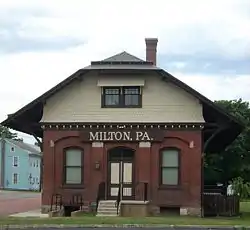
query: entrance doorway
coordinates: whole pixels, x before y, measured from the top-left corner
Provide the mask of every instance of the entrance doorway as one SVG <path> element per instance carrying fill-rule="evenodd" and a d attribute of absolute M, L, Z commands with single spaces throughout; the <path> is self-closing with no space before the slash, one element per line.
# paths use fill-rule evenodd
<path fill-rule="evenodd" d="M 134 150 L 129 148 L 122 147 L 118 147 L 110 150 L 108 154 L 108 184 L 107 182 L 108 188 L 108 199 L 112 200 L 116 200 L 118 195 L 119 190 L 120 188 L 120 195 L 122 200 L 129 200 L 133 199 L 134 195 Z"/>

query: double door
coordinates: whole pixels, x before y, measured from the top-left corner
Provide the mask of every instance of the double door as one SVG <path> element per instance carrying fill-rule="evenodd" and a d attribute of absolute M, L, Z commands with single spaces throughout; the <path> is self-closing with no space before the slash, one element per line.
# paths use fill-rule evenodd
<path fill-rule="evenodd" d="M 128 200 L 133 199 L 134 195 L 134 190 L 133 169 L 133 161 L 131 160 L 127 160 L 123 159 L 125 160 L 118 160 L 114 161 L 114 160 L 109 162 L 109 166 L 108 189 L 108 198 L 112 200 L 116 200 L 118 195 L 119 190 L 120 188 L 120 198 L 123 200 Z"/>

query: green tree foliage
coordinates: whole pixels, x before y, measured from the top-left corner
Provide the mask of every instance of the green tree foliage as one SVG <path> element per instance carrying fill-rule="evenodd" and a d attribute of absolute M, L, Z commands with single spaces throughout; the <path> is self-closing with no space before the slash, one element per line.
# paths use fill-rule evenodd
<path fill-rule="evenodd" d="M 228 100 L 215 101 L 216 105 L 217 104 L 242 121 L 246 124 L 246 128 L 244 130 L 230 146 L 228 146 L 226 150 L 220 153 L 214 154 L 206 154 L 205 157 L 205 180 L 209 181 L 213 180 L 213 182 L 227 182 L 233 178 L 241 177 L 246 182 L 250 181 L 250 107 L 249 102 L 243 101 L 241 99 L 237 100 Z"/>
<path fill-rule="evenodd" d="M 247 199 L 250 195 L 250 184 L 249 182 L 245 182 L 241 177 L 237 177 L 232 180 L 232 187 L 234 191 L 234 193 L 239 195 L 242 200 L 245 199 Z"/>
<path fill-rule="evenodd" d="M 17 134 L 16 133 L 12 133 L 8 128 L 0 125 L 0 137 L 2 138 L 6 138 L 13 139 L 17 138 Z"/>
<path fill-rule="evenodd" d="M 11 132 L 8 128 L 0 125 L 0 138 L 5 138 L 12 139 L 20 141 L 23 141 L 23 139 L 18 137 L 17 133 L 15 133 Z"/>

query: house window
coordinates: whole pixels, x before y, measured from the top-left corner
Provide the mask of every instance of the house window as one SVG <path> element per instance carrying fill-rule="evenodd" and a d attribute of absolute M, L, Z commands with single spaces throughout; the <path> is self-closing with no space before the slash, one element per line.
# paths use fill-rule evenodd
<path fill-rule="evenodd" d="M 178 185 L 179 183 L 179 150 L 177 149 L 165 149 L 161 151 L 161 159 L 160 178 L 160 184 L 163 185 L 171 186 Z"/>
<path fill-rule="evenodd" d="M 13 165 L 14 167 L 18 167 L 18 156 L 13 156 Z"/>
<path fill-rule="evenodd" d="M 18 175 L 19 174 L 15 173 L 13 175 L 13 184 L 17 184 L 18 182 Z"/>
<path fill-rule="evenodd" d="M 15 152 L 15 148 L 13 147 L 11 147 L 11 152 Z"/>
<path fill-rule="evenodd" d="M 140 87 L 105 87 L 103 88 L 102 101 L 102 107 L 110 108 L 114 107 L 115 108 L 137 107 L 141 107 L 143 105 L 141 104 L 142 98 L 141 91 Z"/>
<path fill-rule="evenodd" d="M 64 160 L 65 158 L 64 166 L 65 170 L 64 183 L 68 185 L 78 185 L 83 184 L 83 154 L 82 150 L 75 148 L 71 148 L 73 149 L 67 149 L 66 148 Z"/>

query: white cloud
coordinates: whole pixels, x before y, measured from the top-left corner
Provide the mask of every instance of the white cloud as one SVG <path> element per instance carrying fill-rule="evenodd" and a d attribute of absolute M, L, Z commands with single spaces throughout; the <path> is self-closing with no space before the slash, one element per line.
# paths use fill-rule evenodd
<path fill-rule="evenodd" d="M 143 58 L 145 54 L 144 37 L 159 37 L 158 53 L 167 55 L 178 54 L 194 55 L 200 53 L 220 56 L 233 59 L 250 57 L 250 17 L 246 9 L 250 9 L 250 2 L 246 0 L 209 0 L 205 1 L 195 0 L 171 0 L 163 1 L 133 0 L 121 1 L 109 0 L 103 1 L 93 0 L 89 1 L 75 0 L 55 0 L 47 4 L 40 0 L 35 1 L 29 0 L 18 1 L 2 0 L 0 4 L 0 34 L 11 36 L 8 32 L 9 27 L 1 29 L 1 22 L 8 24 L 15 23 L 15 31 L 20 37 L 38 40 L 49 38 L 65 37 L 79 39 L 83 43 L 77 47 L 71 47 L 56 51 L 30 52 L 25 51 L 17 53 L 5 54 L 0 55 L 0 80 L 1 84 L 0 99 L 1 104 L 0 111 L 0 120 L 6 119 L 6 114 L 14 112 L 77 70 L 89 64 L 91 60 L 99 60 L 125 50 L 135 55 Z M 246 100 L 250 100 L 250 75 L 234 76 L 213 76 L 203 73 L 192 75 L 179 72 L 173 74 L 211 99 L 232 99 L 241 97 Z M 181 70 L 185 62 L 178 62 L 174 64 Z M 15 17 L 10 12 L 16 12 Z"/>
<path fill-rule="evenodd" d="M 250 75 L 239 75 L 234 77 L 230 76 L 213 75 L 191 74 L 193 75 L 188 74 L 178 73 L 173 73 L 173 75 L 199 92 L 211 100 L 224 100 L 237 99 L 242 98 L 242 99 L 250 102 L 250 90 L 249 92 L 250 84 Z"/>

